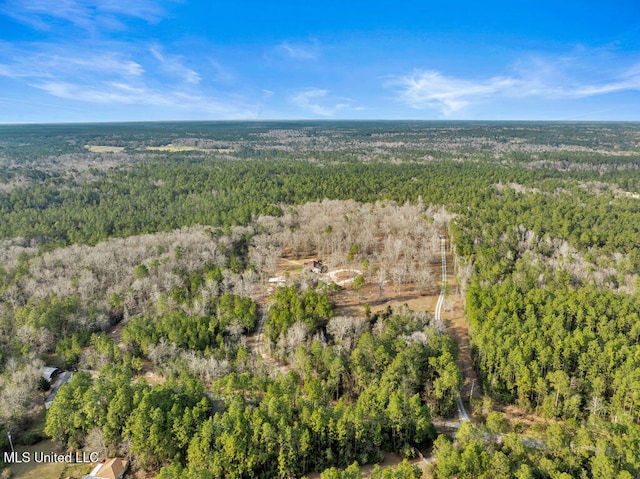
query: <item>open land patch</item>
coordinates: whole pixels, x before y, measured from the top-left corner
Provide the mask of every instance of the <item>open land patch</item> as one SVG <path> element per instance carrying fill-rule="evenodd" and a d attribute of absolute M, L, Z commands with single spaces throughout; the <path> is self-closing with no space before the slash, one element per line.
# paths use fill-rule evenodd
<path fill-rule="evenodd" d="M 114 146 L 102 145 L 85 145 L 85 148 L 90 151 L 96 153 L 120 153 L 124 151 L 125 147 Z"/>
<path fill-rule="evenodd" d="M 177 152 L 198 151 L 203 151 L 193 146 L 169 144 L 164 146 L 147 146 L 145 149 L 149 151 Z"/>

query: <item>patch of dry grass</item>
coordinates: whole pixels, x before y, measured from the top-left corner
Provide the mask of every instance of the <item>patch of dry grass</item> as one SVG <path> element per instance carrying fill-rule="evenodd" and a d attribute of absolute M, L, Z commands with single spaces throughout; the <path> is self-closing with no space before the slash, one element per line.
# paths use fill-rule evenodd
<path fill-rule="evenodd" d="M 167 144 L 169 145 L 153 147 L 155 146 L 147 146 L 145 150 L 152 151 L 176 152 L 197 151 L 201 149 L 191 146 L 181 145 Z"/>
<path fill-rule="evenodd" d="M 173 152 L 183 152 L 194 151 L 215 153 L 222 154 L 230 154 L 235 153 L 235 150 L 230 148 L 209 148 L 189 145 L 181 144 L 175 144 L 171 143 L 163 146 L 148 146 L 144 149 L 150 151 Z"/>
<path fill-rule="evenodd" d="M 60 476 L 65 467 L 64 463 L 36 463 L 33 461 L 19 464 L 10 464 L 11 478 L 28 479 L 56 478 Z M 22 457 L 22 452 L 29 452 L 32 459 L 36 452 L 47 453 L 58 450 L 51 440 L 43 441 L 31 446 L 17 446 L 15 449 L 19 456 Z"/>
<path fill-rule="evenodd" d="M 102 145 L 85 145 L 86 149 L 92 152 L 99 153 L 121 153 L 126 149 L 123 147 L 112 146 Z"/>

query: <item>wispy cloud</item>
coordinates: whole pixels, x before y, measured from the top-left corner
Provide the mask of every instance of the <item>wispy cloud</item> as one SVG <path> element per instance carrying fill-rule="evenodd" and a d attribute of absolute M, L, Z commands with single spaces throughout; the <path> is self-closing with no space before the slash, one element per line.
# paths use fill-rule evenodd
<path fill-rule="evenodd" d="M 188 83 L 196 84 L 200 82 L 201 76 L 194 70 L 184 65 L 181 57 L 176 55 L 167 55 L 162 52 L 160 47 L 156 46 L 150 49 L 151 53 L 165 71 L 181 78 Z"/>
<path fill-rule="evenodd" d="M 319 46 L 317 42 L 314 42 L 310 44 L 302 44 L 298 43 L 296 44 L 288 42 L 283 42 L 276 48 L 280 53 L 291 59 L 298 60 L 313 60 L 317 59 L 319 52 Z"/>
<path fill-rule="evenodd" d="M 253 118 L 258 115 L 257 106 L 246 103 L 223 101 L 202 95 L 188 93 L 177 89 L 169 91 L 159 91 L 144 85 L 136 85 L 117 82 L 107 82 L 97 85 L 86 85 L 72 82 L 56 81 L 43 81 L 30 85 L 53 96 L 64 99 L 104 105 L 120 104 L 125 105 L 143 105 L 175 109 L 182 111 L 192 111 L 230 118 Z"/>
<path fill-rule="evenodd" d="M 250 102 L 232 92 L 221 93 L 201 84 L 201 75 L 185 66 L 181 56 L 164 53 L 159 46 L 141 48 L 128 54 L 123 53 L 124 47 L 113 43 L 108 45 L 117 51 L 93 51 L 89 55 L 83 46 L 56 46 L 31 44 L 22 48 L 0 43 L 0 47 L 7 46 L 0 54 L 0 76 L 9 77 L 27 86 L 46 93 L 52 97 L 66 100 L 73 105 L 87 104 L 116 106 L 121 105 L 135 105 L 159 107 L 184 112 L 193 112 L 197 117 L 205 114 L 219 118 L 253 118 L 257 116 L 261 107 L 259 101 Z"/>
<path fill-rule="evenodd" d="M 435 71 L 417 71 L 409 75 L 397 78 L 388 82 L 387 85 L 397 87 L 400 99 L 409 106 L 416 109 L 425 109 L 432 108 L 441 110 L 444 114 L 448 115 L 463 109 L 471 103 L 476 102 L 494 95 L 498 92 L 513 86 L 514 80 L 510 78 L 496 77 L 481 81 L 473 81 L 449 77 Z"/>
<path fill-rule="evenodd" d="M 538 97 L 542 99 L 577 99 L 625 91 L 640 90 L 640 63 L 626 70 L 603 75 L 598 72 L 589 78 L 575 74 L 571 68 L 559 62 L 550 62 L 537 59 L 530 59 L 526 62 L 519 62 L 515 72 L 509 75 L 491 77 L 483 79 L 473 79 L 448 76 L 438 71 L 417 70 L 407 75 L 391 77 L 384 85 L 395 89 L 400 101 L 415 109 L 435 109 L 446 115 L 451 115 L 477 104 L 499 99 L 513 99 L 531 97 Z"/>
<path fill-rule="evenodd" d="M 40 30 L 51 30 L 53 22 L 65 21 L 81 29 L 93 31 L 98 29 L 117 30 L 123 30 L 125 27 L 122 18 L 135 18 L 152 23 L 156 23 L 165 15 L 165 11 L 158 0 L 56 0 L 55 5 L 49 0 L 5 0 L 1 5 L 2 13 L 20 22 Z"/>
<path fill-rule="evenodd" d="M 233 83 L 237 78 L 236 74 L 229 68 L 223 65 L 217 61 L 209 57 L 208 63 L 213 69 L 213 71 L 209 78 L 219 83 L 225 84 Z"/>
<path fill-rule="evenodd" d="M 144 72 L 144 68 L 138 63 L 129 59 L 123 58 L 120 54 L 108 53 L 107 54 L 85 58 L 59 58 L 58 61 L 63 62 L 67 65 L 72 64 L 86 70 L 104 71 L 132 76 L 141 76 Z"/>
<path fill-rule="evenodd" d="M 30 76 L 23 71 L 18 67 L 13 65 L 0 64 L 0 76 L 12 78 L 18 78 L 26 76 Z"/>
<path fill-rule="evenodd" d="M 127 76 L 138 77 L 144 73 L 144 68 L 138 63 L 116 52 L 108 51 L 94 51 L 93 53 L 81 55 L 75 52 L 44 45 L 46 53 L 37 49 L 23 50 L 12 48 L 7 45 L 0 45 L 0 47 L 5 47 L 4 63 L 0 63 L 0 76 L 15 78 L 41 78 L 53 77 L 57 75 L 81 75 L 85 76 L 96 73 L 118 76 Z"/>
<path fill-rule="evenodd" d="M 316 88 L 307 88 L 291 96 L 290 101 L 296 106 L 302 110 L 321 116 L 330 117 L 334 115 L 339 111 L 351 107 L 353 102 L 349 99 L 345 98 L 334 98 L 329 95 L 329 90 Z"/>

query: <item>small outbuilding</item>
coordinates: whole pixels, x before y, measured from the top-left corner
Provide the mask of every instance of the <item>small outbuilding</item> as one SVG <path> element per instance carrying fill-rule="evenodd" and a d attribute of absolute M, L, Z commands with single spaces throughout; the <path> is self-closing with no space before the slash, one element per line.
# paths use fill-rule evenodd
<path fill-rule="evenodd" d="M 121 458 L 111 458 L 102 463 L 97 465 L 89 474 L 85 475 L 82 479 L 122 479 L 129 465 L 129 461 Z"/>
<path fill-rule="evenodd" d="M 311 260 L 311 261 L 303 263 L 304 268 L 314 273 L 318 274 L 322 272 L 322 262 L 315 260 Z"/>
<path fill-rule="evenodd" d="M 55 381 L 52 385 L 50 394 L 46 397 L 45 402 L 45 408 L 49 409 L 55 398 L 60 387 L 71 380 L 73 373 L 69 371 L 60 371 L 56 376 Z"/>
<path fill-rule="evenodd" d="M 275 284 L 285 284 L 286 282 L 286 278 L 282 276 L 277 276 L 279 277 L 271 277 L 268 279 L 268 283 Z"/>
<path fill-rule="evenodd" d="M 41 373 L 43 378 L 46 380 L 50 383 L 61 373 L 61 369 L 54 367 L 43 367 Z"/>

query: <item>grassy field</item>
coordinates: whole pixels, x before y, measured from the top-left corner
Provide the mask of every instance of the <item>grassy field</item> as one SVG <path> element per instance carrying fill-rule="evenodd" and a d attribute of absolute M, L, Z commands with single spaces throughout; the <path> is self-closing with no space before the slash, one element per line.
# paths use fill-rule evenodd
<path fill-rule="evenodd" d="M 236 150 L 228 148 L 202 148 L 193 146 L 185 145 L 175 145 L 171 143 L 164 146 L 147 146 L 145 149 L 148 151 L 175 152 L 182 152 L 195 151 L 215 153 L 222 154 L 230 154 L 235 152 Z"/>
<path fill-rule="evenodd" d="M 19 464 L 12 464 L 9 468 L 12 474 L 10 477 L 20 479 L 55 479 L 61 477 L 79 477 L 90 472 L 94 466 L 90 464 L 43 463 L 37 463 L 33 461 Z M 26 452 L 30 453 L 30 457 L 34 458 L 36 453 L 40 453 L 47 454 L 53 452 L 61 452 L 51 440 L 45 440 L 31 446 L 24 446 L 20 445 L 15 448 L 21 458 L 22 453 Z"/>
<path fill-rule="evenodd" d="M 169 145 L 156 147 L 148 146 L 145 150 L 154 151 L 176 152 L 195 151 L 199 150 L 198 148 L 190 146 L 183 145 L 179 145 L 167 144 Z"/>
<path fill-rule="evenodd" d="M 89 464 L 40 463 L 30 462 L 12 464 L 9 468 L 11 472 L 11 478 L 24 479 L 56 479 L 60 477 L 81 477 L 91 471 L 93 466 Z M 34 458 L 36 453 L 40 453 L 47 454 L 53 452 L 59 453 L 63 452 L 50 440 L 44 440 L 32 445 L 28 446 L 16 444 L 15 449 L 19 457 L 25 452 L 29 453 L 29 457 Z M 34 433 L 42 435 L 46 420 L 46 412 L 44 407 L 37 418 L 29 428 L 27 432 Z"/>
<path fill-rule="evenodd" d="M 110 146 L 100 145 L 85 145 L 85 148 L 92 152 L 101 153 L 117 153 L 122 152 L 126 149 L 123 147 Z"/>

